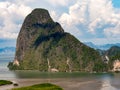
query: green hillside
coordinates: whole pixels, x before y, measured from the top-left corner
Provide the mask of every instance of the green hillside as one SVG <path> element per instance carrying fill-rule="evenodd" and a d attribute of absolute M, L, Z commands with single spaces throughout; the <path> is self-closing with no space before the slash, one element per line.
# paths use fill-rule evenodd
<path fill-rule="evenodd" d="M 96 71 L 101 72 L 107 69 L 103 69 L 106 68 L 104 64 L 101 59 L 101 57 L 97 51 L 87 46 L 82 43 L 72 35 L 68 33 L 64 32 L 63 28 L 61 27 L 59 23 L 53 21 L 50 16 L 47 10 L 41 9 L 35 9 L 27 16 L 23 24 L 18 37 L 17 40 L 16 52 L 15 59 L 13 63 L 9 63 L 8 67 L 12 70 L 16 69 L 25 70 L 31 70 L 48 71 L 52 71 L 53 69 L 60 72 L 82 71 L 89 72 Z M 16 59 L 19 63 L 19 65 L 14 64 L 14 63 Z"/>

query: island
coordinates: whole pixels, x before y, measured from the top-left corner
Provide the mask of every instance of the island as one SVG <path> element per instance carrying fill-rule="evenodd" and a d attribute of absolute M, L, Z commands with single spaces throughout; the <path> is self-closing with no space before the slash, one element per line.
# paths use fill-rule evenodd
<path fill-rule="evenodd" d="M 26 17 L 20 30 L 17 40 L 15 57 L 13 61 L 9 63 L 8 68 L 11 70 L 37 70 L 41 72 L 91 72 L 108 72 L 115 71 L 118 67 L 117 72 L 118 70 L 120 65 L 118 66 L 119 58 L 120 54 L 118 53 L 119 49 L 118 48 L 120 47 L 114 47 L 107 51 L 97 50 L 86 45 L 80 41 L 75 37 L 69 33 L 64 31 L 64 30 L 61 25 L 57 22 L 54 22 L 50 15 L 48 10 L 40 8 L 36 8 Z M 113 52 L 113 51 L 115 48 L 115 56 Z M 108 53 L 112 52 L 111 53 L 111 54 Z M 117 52 L 117 56 L 116 54 Z M 117 60 L 117 64 L 116 63 Z"/>
<path fill-rule="evenodd" d="M 83 72 L 89 72 L 98 71 L 103 72 L 101 71 L 106 71 L 106 68 L 104 63 L 101 59 L 101 57 L 98 51 L 94 49 L 87 46 L 81 42 L 79 40 L 69 33 L 65 32 L 61 26 L 58 22 L 54 22 L 49 13 L 48 10 L 39 8 L 36 8 L 26 17 L 24 21 L 18 36 L 17 41 L 15 58 L 13 62 L 10 62 L 8 66 L 10 70 L 38 70 L 42 72 L 74 72 L 78 71 Z"/>

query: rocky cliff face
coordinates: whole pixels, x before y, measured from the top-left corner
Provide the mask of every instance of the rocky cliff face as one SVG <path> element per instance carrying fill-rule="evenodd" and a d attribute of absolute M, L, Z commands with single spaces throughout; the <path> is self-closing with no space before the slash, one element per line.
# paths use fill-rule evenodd
<path fill-rule="evenodd" d="M 12 63 L 11 63 L 7 66 L 11 69 L 16 69 L 31 70 L 50 71 L 60 71 L 64 72 L 69 71 L 96 71 L 96 69 L 98 69 L 100 63 L 101 66 L 103 62 L 102 61 L 100 56 L 98 52 L 91 48 L 85 45 L 75 38 L 75 37 L 68 33 L 64 32 L 63 28 L 61 27 L 59 23 L 53 21 L 49 14 L 47 10 L 43 9 L 35 9 L 27 16 L 23 24 L 18 37 L 17 40 L 16 52 L 15 59 L 14 61 L 18 61 L 20 65 L 16 65 Z M 99 68 L 99 71 L 102 70 L 103 66 L 102 68 Z"/>
<path fill-rule="evenodd" d="M 120 61 L 119 63 L 120 57 L 120 47 L 116 46 L 114 46 L 112 47 L 106 51 L 105 52 L 105 56 L 106 54 L 109 58 L 110 59 L 108 65 L 110 69 L 111 70 L 115 71 L 115 68 L 117 70 L 118 69 L 119 69 L 119 68 L 120 66 Z M 120 70 L 119 70 L 117 71 L 120 71 Z"/>
<path fill-rule="evenodd" d="M 120 47 L 118 46 L 112 46 L 111 48 L 105 51 L 106 50 L 98 50 L 102 58 L 103 61 L 105 61 L 103 62 L 107 64 L 107 69 L 108 67 L 109 71 L 120 71 L 119 69 L 120 65 L 120 60 L 119 62 L 120 58 Z"/>
<path fill-rule="evenodd" d="M 36 39 L 41 35 L 45 35 L 44 34 L 48 35 L 52 30 L 50 32 L 50 29 L 57 28 L 59 29 L 53 30 L 53 32 L 63 32 L 62 28 L 61 27 L 58 23 L 53 22 L 53 21 L 50 16 L 47 10 L 40 9 L 36 9 L 32 11 L 31 14 L 28 15 L 25 20 L 20 31 L 17 41 L 16 52 L 16 57 L 14 57 L 18 60 L 23 60 L 24 55 L 26 50 L 30 48 L 30 47 L 34 45 L 30 45 L 33 44 L 35 45 L 35 43 L 33 43 L 35 40 Z"/>
<path fill-rule="evenodd" d="M 120 73 L 120 60 L 114 60 L 113 67 L 113 71 L 119 71 Z"/>

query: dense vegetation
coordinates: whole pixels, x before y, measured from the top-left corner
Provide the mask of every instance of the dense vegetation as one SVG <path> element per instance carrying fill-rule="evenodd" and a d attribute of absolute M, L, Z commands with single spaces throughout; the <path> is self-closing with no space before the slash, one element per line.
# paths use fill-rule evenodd
<path fill-rule="evenodd" d="M 0 86 L 5 85 L 12 84 L 12 82 L 10 81 L 4 80 L 0 80 Z"/>
<path fill-rule="evenodd" d="M 105 68 L 109 70 L 112 70 L 113 69 L 113 64 L 115 60 L 120 60 L 120 47 L 119 46 L 113 46 L 113 47 L 111 47 L 111 48 L 105 51 L 105 50 L 98 50 L 101 56 L 101 57 L 104 57 L 107 56 L 109 58 L 109 62 L 107 64 L 105 64 L 103 66 L 106 67 L 104 68 L 105 69 Z M 98 65 L 95 66 L 100 67 Z M 106 59 L 104 58 L 103 60 Z M 104 66 L 105 65 L 105 66 Z"/>
<path fill-rule="evenodd" d="M 120 60 L 120 47 L 116 46 L 114 46 L 112 47 L 104 53 L 110 58 L 109 64 L 108 62 L 108 65 L 110 69 L 113 69 L 113 64 L 115 60 Z"/>
<path fill-rule="evenodd" d="M 120 57 L 119 58 L 120 52 L 120 47 L 116 46 L 111 47 L 108 51 L 107 49 L 106 54 L 107 55 L 111 57 L 114 57 L 115 59 L 119 59 Z"/>
<path fill-rule="evenodd" d="M 75 37 L 68 33 L 64 32 L 64 31 L 60 25 L 59 23 L 53 21 L 50 16 L 47 10 L 41 9 L 36 9 L 32 11 L 32 13 L 27 16 L 23 24 L 21 29 L 17 40 L 17 44 L 16 51 L 15 60 L 18 60 L 20 65 L 18 66 L 12 63 L 9 63 L 8 67 L 12 70 L 20 69 L 23 70 L 33 70 L 48 71 L 50 65 L 51 70 L 53 68 L 54 68 L 58 70 L 60 72 L 79 71 L 92 72 L 93 70 L 102 72 L 102 71 L 106 70 L 106 66 L 104 69 L 104 65 L 98 52 L 92 48 L 89 47 L 85 45 L 75 38 Z M 48 65 L 48 60 L 49 61 L 49 67 Z"/>
<path fill-rule="evenodd" d="M 58 86 L 52 84 L 46 83 L 42 84 L 40 84 L 26 87 L 19 88 L 15 88 L 11 90 L 64 90 Z"/>

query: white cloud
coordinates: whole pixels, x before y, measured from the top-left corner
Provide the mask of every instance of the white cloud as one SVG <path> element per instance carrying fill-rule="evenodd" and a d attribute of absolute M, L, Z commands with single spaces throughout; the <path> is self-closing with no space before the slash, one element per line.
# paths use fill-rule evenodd
<path fill-rule="evenodd" d="M 78 0 L 75 4 L 69 7 L 69 12 L 67 13 L 63 13 L 61 16 L 59 20 L 64 28 L 69 30 L 66 30 L 70 32 L 72 31 L 71 27 L 73 27 L 77 28 L 75 29 L 80 31 L 81 32 L 79 33 L 84 32 L 84 34 L 90 32 L 88 33 L 94 36 L 90 38 L 94 38 L 98 36 L 96 35 L 102 36 L 104 33 L 104 37 L 118 37 L 120 34 L 120 12 L 116 12 L 119 11 L 120 11 L 120 9 L 118 9 L 114 8 L 112 4 L 112 0 Z M 77 26 L 81 26 L 85 28 L 83 28 L 79 27 Z M 74 29 L 73 29 L 74 31 L 76 30 Z M 68 28 L 65 27 L 70 27 Z M 86 30 L 88 31 L 85 31 Z"/>
<path fill-rule="evenodd" d="M 23 5 L 30 3 L 32 3 L 39 0 L 5 0 L 7 1 L 11 3 L 14 3 L 20 5 L 21 4 L 25 4 Z M 4 0 L 3 0 L 3 1 L 4 1 Z"/>
<path fill-rule="evenodd" d="M 52 11 L 50 13 L 51 16 L 55 22 L 58 21 L 59 22 L 60 21 L 61 24 L 63 25 L 65 31 L 68 32 L 76 36 L 80 36 L 81 34 L 80 30 L 78 28 L 76 28 L 76 26 L 74 26 L 74 24 L 75 22 L 73 22 L 73 18 L 71 16 L 69 16 L 69 14 L 66 14 L 66 13 L 61 16 L 61 17 L 55 11 Z M 60 17 L 60 18 L 59 18 Z M 77 23 L 77 22 L 76 23 Z"/>
<path fill-rule="evenodd" d="M 67 6 L 69 4 L 70 0 L 45 0 L 47 1 L 51 4 L 55 6 L 59 5 L 63 6 Z"/>
<path fill-rule="evenodd" d="M 65 23 L 67 25 L 73 25 L 74 23 L 74 25 L 78 24 L 85 23 L 86 14 L 85 16 L 86 12 L 85 14 L 86 10 L 86 7 L 87 9 L 86 3 L 82 2 L 83 3 L 79 3 L 79 2 L 75 4 L 69 8 L 69 13 L 63 13 L 63 14 L 60 18 L 60 22 Z"/>
<path fill-rule="evenodd" d="M 63 23 L 63 26 L 67 26 L 68 25 L 69 26 L 73 24 L 73 20 L 71 16 L 69 14 L 65 13 L 60 17 L 60 21 L 62 25 Z"/>
<path fill-rule="evenodd" d="M 111 1 L 112 0 L 99 0 L 93 1 L 95 0 L 89 0 L 89 6 L 90 20 L 92 21 L 96 19 L 96 18 L 100 18 L 104 20 L 108 20 L 109 18 L 110 16 L 111 18 L 111 13 L 115 13 L 113 11 L 113 7 Z"/>
<path fill-rule="evenodd" d="M 97 18 L 94 20 L 90 23 L 89 22 L 89 27 L 87 28 L 89 28 L 88 32 L 95 34 L 95 29 L 99 27 L 100 27 L 100 23 L 103 21 L 99 18 Z"/>
<path fill-rule="evenodd" d="M 104 30 L 105 35 L 108 37 L 112 37 L 116 38 L 120 37 L 120 23 L 118 24 L 114 27 L 108 28 Z"/>
<path fill-rule="evenodd" d="M 0 38 L 4 39 L 2 38 L 7 39 L 5 38 L 10 39 L 15 39 L 17 37 L 17 33 L 12 33 L 4 31 L 1 31 L 0 34 Z"/>
<path fill-rule="evenodd" d="M 78 2 L 76 3 L 70 7 L 69 8 L 69 12 L 67 13 L 63 13 L 59 19 L 59 21 L 62 25 L 67 33 L 68 32 L 69 32 L 77 37 L 79 37 L 82 33 L 80 30 L 80 28 L 77 28 L 77 25 L 83 24 L 87 21 L 85 21 L 86 14 L 85 16 L 86 3 L 83 2 L 81 3 Z"/>
<path fill-rule="evenodd" d="M 0 16 L 0 20 L 2 20 L 2 22 L 0 24 L 0 38 L 11 39 L 16 39 L 19 31 L 20 30 L 21 22 L 27 14 L 31 12 L 31 8 L 22 4 L 20 5 L 14 3 L 8 2 L 0 2 L 0 13 L 1 11 Z"/>
<path fill-rule="evenodd" d="M 70 33 L 76 36 L 77 37 L 79 37 L 81 34 L 80 30 L 76 27 L 76 23 L 78 22 L 75 22 L 73 17 L 72 17 L 68 14 L 64 13 L 60 18 L 59 20 L 63 27 L 65 31 Z"/>
<path fill-rule="evenodd" d="M 16 39 L 16 38 L 21 27 L 21 23 L 22 23 L 26 15 L 31 12 L 32 9 L 37 7 L 40 8 L 46 8 L 49 10 L 52 17 L 54 21 L 57 21 L 61 23 L 63 27 L 66 32 L 69 32 L 74 35 L 81 39 L 92 39 L 97 40 L 97 39 L 94 38 L 100 38 L 98 37 L 102 35 L 104 39 L 101 37 L 101 40 L 103 40 L 108 41 L 105 38 L 119 38 L 120 34 L 120 10 L 118 7 L 117 9 L 113 7 L 112 2 L 112 0 L 42 0 L 44 1 L 36 0 L 3 0 L 1 1 L 0 2 L 0 38 L 7 38 Z M 98 40 L 99 42 L 100 40 L 100 39 Z"/>
<path fill-rule="evenodd" d="M 58 21 L 59 16 L 58 15 L 55 11 L 51 10 L 53 11 L 50 11 L 50 14 L 53 20 Z"/>

